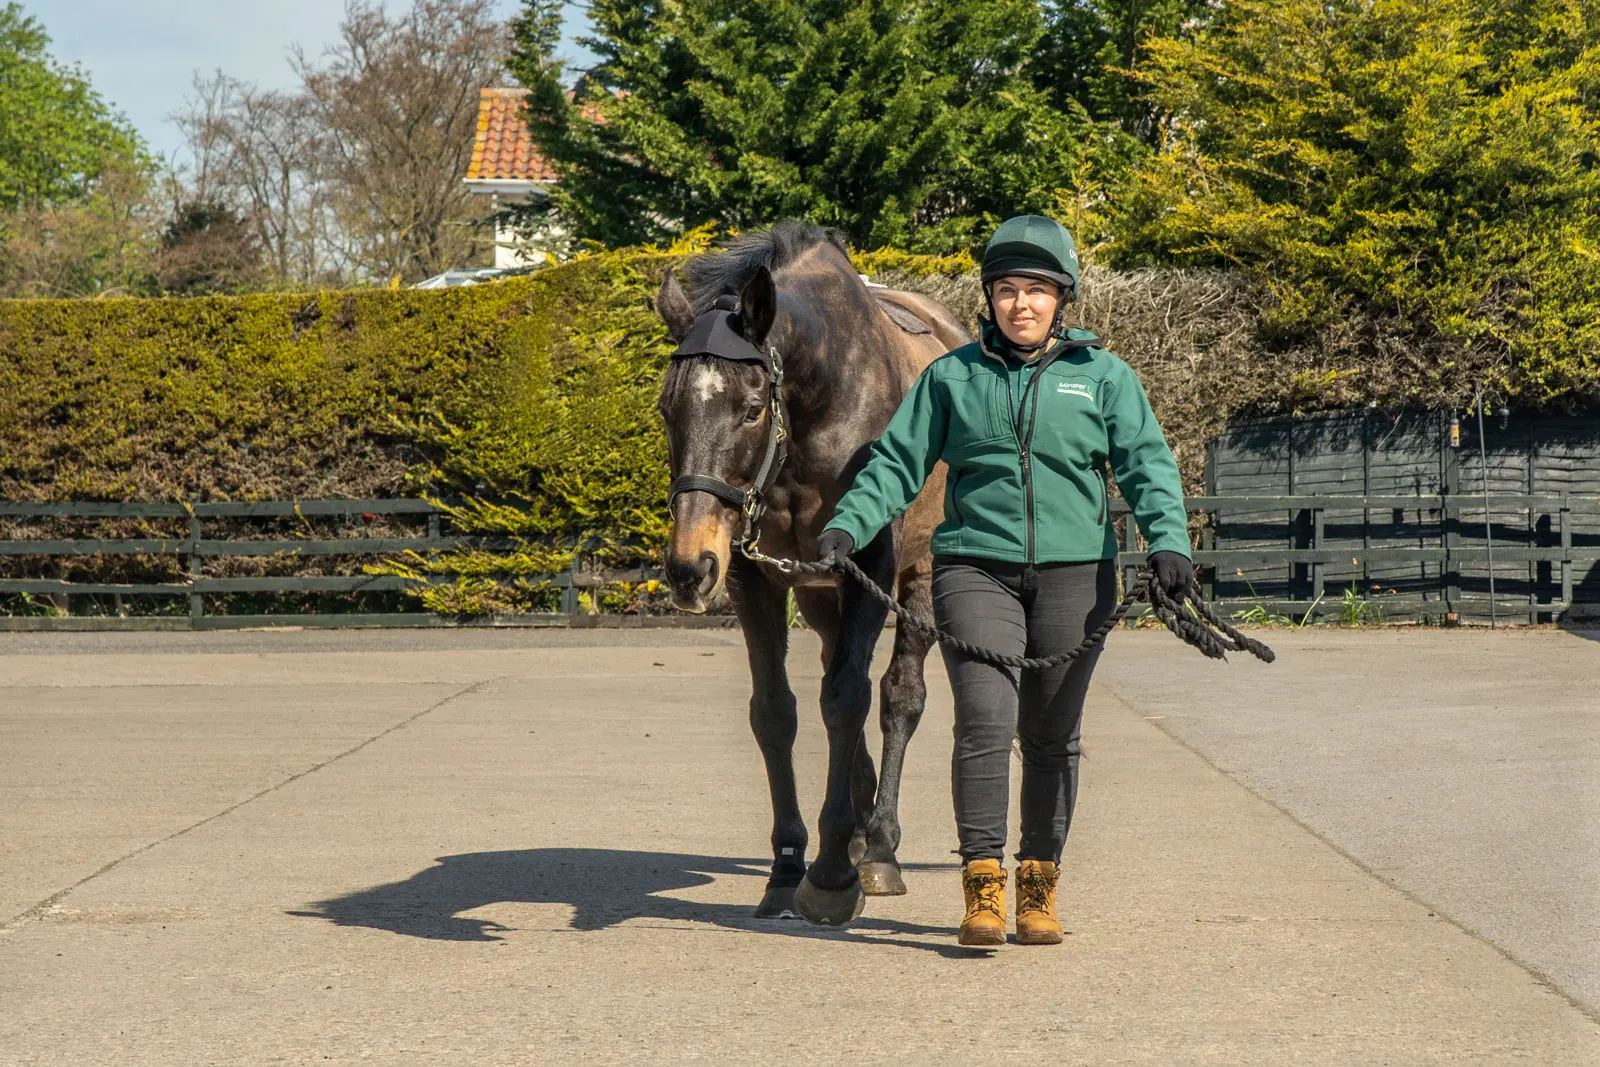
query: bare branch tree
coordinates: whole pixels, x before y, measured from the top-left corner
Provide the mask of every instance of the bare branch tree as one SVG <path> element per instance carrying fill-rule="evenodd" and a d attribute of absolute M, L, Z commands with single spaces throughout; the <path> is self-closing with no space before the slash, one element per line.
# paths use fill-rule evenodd
<path fill-rule="evenodd" d="M 291 58 L 303 86 L 295 91 L 264 90 L 219 72 L 195 78 L 193 93 L 175 119 L 187 138 L 190 157 L 183 181 L 171 191 L 175 219 L 191 204 L 226 206 L 249 227 L 280 284 L 337 284 L 350 278 L 415 280 L 449 267 L 470 265 L 493 245 L 462 181 L 470 161 L 480 89 L 496 81 L 508 45 L 505 26 L 492 15 L 491 0 L 418 0 L 410 10 L 392 17 L 371 0 L 353 0 L 346 8 L 339 41 L 315 61 L 297 47 Z"/>
<path fill-rule="evenodd" d="M 319 271 L 320 259 L 316 245 L 316 216 L 325 195 L 318 182 L 319 131 L 312 110 L 302 95 L 261 89 L 237 84 L 226 113 L 231 183 L 246 198 L 248 216 L 280 277 L 307 282 Z"/>
<path fill-rule="evenodd" d="M 281 284 L 323 284 L 337 280 L 339 264 L 335 255 L 337 244 L 329 234 L 328 191 L 320 169 L 325 150 L 317 112 L 304 93 L 261 89 L 218 72 L 208 77 L 196 76 L 194 94 L 176 118 L 189 143 L 191 175 L 181 197 L 193 201 L 222 204 L 239 212 L 268 256 L 271 269 Z"/>
<path fill-rule="evenodd" d="M 305 100 L 323 137 L 319 142 L 330 206 L 344 241 L 346 259 L 371 277 L 414 280 L 450 267 L 467 265 L 490 246 L 462 180 L 470 160 L 480 89 L 496 81 L 507 47 L 505 25 L 494 17 L 489 0 L 418 0 L 408 12 L 392 17 L 369 0 L 350 0 L 339 40 L 317 63 L 297 49 L 293 61 L 303 80 Z"/>
<path fill-rule="evenodd" d="M 219 69 L 209 76 L 195 72 L 192 81 L 192 95 L 186 98 L 183 107 L 168 115 L 185 137 L 190 159 L 180 170 L 183 181 L 182 195 L 201 202 L 221 200 L 228 191 L 224 182 L 218 181 L 218 171 L 223 168 L 228 150 L 226 120 L 232 82 Z"/>

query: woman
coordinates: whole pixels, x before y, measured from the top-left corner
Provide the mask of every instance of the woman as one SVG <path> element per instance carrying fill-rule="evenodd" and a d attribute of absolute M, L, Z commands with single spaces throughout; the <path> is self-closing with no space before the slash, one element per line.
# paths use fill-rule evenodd
<path fill-rule="evenodd" d="M 981 270 L 990 315 L 980 321 L 980 339 L 931 363 L 909 392 L 818 541 L 819 559 L 852 553 L 909 506 L 938 460 L 949 464 L 944 520 L 933 537 L 935 613 L 939 627 L 966 641 L 1000 652 L 1041 658 L 1073 649 L 1109 616 L 1117 601 L 1116 539 L 1107 504 L 1108 466 L 1149 544 L 1157 580 L 1171 592 L 1187 588 L 1193 571 L 1178 469 L 1134 372 L 1087 331 L 1061 329 L 1063 309 L 1076 295 L 1080 266 L 1068 231 L 1051 219 L 1030 215 L 1005 221 L 986 247 Z M 955 743 L 951 775 L 967 908 L 958 939 L 963 946 L 1005 943 L 1005 847 L 1012 738 L 1019 738 L 1023 760 L 1016 927 L 1018 944 L 1056 944 L 1063 938 L 1055 912 L 1055 888 L 1076 797 L 1082 709 L 1099 649 L 1052 670 L 1012 672 L 944 648 L 955 699 Z"/>

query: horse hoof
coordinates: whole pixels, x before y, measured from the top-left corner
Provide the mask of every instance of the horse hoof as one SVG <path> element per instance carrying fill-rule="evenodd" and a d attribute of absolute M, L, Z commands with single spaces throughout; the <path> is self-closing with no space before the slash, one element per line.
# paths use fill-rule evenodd
<path fill-rule="evenodd" d="M 859 880 L 842 889 L 830 890 L 817 887 L 807 874 L 796 891 L 794 900 L 796 908 L 802 918 L 815 925 L 843 927 L 859 916 L 864 909 L 865 895 Z"/>
<path fill-rule="evenodd" d="M 797 886 L 771 886 L 766 891 L 755 911 L 755 918 L 776 919 L 797 919 L 801 916 L 796 906 L 796 898 Z"/>
<path fill-rule="evenodd" d="M 861 885 L 866 895 L 877 896 L 893 896 L 904 895 L 907 891 L 900 869 L 894 862 L 874 861 L 859 864 L 858 868 Z"/>

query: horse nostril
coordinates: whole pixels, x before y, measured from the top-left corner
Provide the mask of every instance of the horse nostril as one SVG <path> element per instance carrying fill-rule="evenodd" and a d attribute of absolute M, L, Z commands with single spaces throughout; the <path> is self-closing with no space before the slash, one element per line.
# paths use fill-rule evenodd
<path fill-rule="evenodd" d="M 715 587 L 718 576 L 718 559 L 714 552 L 706 551 L 701 553 L 696 568 L 700 575 L 699 589 L 703 595 L 708 593 Z"/>

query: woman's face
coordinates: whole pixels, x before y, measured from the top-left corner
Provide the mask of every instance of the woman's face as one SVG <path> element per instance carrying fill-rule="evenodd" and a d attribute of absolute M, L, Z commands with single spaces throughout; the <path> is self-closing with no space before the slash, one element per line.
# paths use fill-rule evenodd
<path fill-rule="evenodd" d="M 1032 348 L 1046 341 L 1060 301 L 1060 290 L 1054 283 L 1025 276 L 1003 276 L 992 283 L 991 296 L 997 324 L 1007 339 L 1020 348 Z"/>

